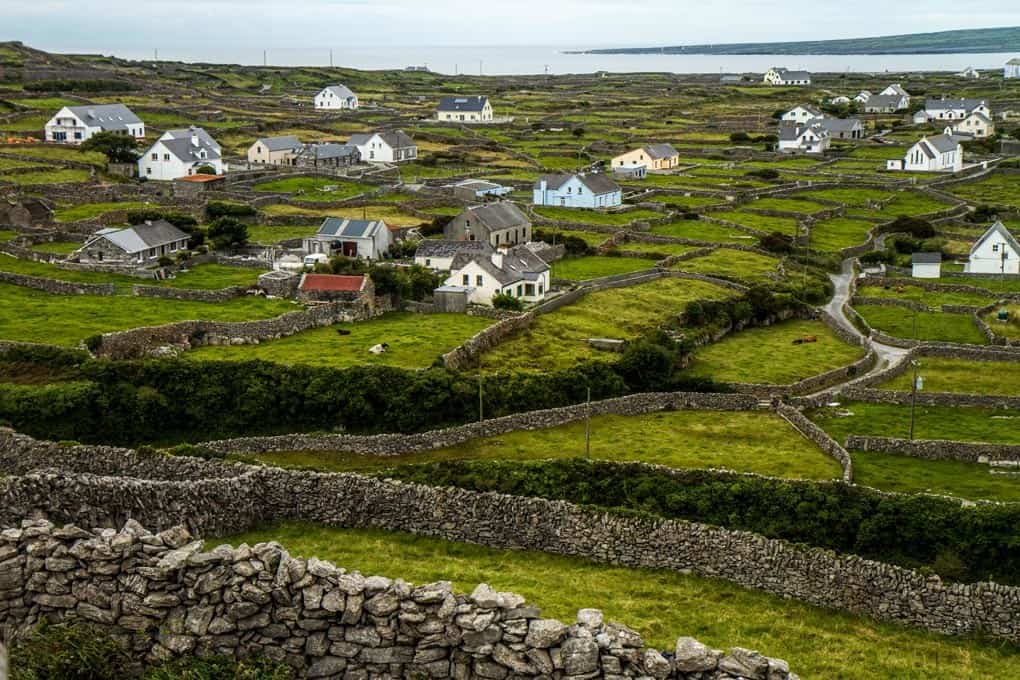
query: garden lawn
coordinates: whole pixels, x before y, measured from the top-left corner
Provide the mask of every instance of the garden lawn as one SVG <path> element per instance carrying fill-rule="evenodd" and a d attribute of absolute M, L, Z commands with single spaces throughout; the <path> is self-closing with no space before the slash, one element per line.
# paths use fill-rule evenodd
<path fill-rule="evenodd" d="M 751 328 L 728 336 L 719 342 L 697 349 L 689 370 L 692 375 L 711 378 L 715 381 L 786 385 L 852 363 L 864 355 L 862 348 L 844 343 L 822 322 L 810 320 L 792 320 L 765 327 Z M 793 340 L 814 335 L 819 340 L 813 343 L 793 344 Z"/>
<path fill-rule="evenodd" d="M 929 493 L 941 495 L 949 495 L 972 500 L 992 500 L 1004 502 L 1020 502 L 1020 483 L 1013 477 L 991 474 L 989 465 L 950 460 L 926 460 L 905 456 L 873 452 L 853 451 L 854 483 L 897 493 Z"/>
<path fill-rule="evenodd" d="M 665 204 L 671 207 L 682 208 L 697 208 L 726 202 L 722 199 L 713 197 L 695 196 L 686 196 L 678 194 L 659 194 L 648 200 Z"/>
<path fill-rule="evenodd" d="M 593 248 L 598 246 L 605 242 L 611 235 L 606 233 L 582 230 L 568 230 L 543 227 L 539 227 L 535 229 L 543 234 L 543 240 L 547 240 L 544 236 L 555 236 L 557 244 L 565 237 L 575 237 L 580 239 Z"/>
<path fill-rule="evenodd" d="M 155 283 L 176 288 L 199 289 L 218 289 L 233 286 L 251 286 L 257 284 L 258 276 L 266 270 L 244 267 L 210 263 L 198 265 L 186 271 L 179 272 L 175 278 Z"/>
<path fill-rule="evenodd" d="M 605 290 L 588 294 L 575 303 L 538 317 L 531 327 L 481 356 L 482 372 L 534 371 L 540 372 L 567 368 L 588 360 L 617 361 L 619 354 L 595 350 L 588 345 L 588 338 L 608 338 L 633 339 L 650 330 L 682 311 L 687 302 L 697 299 L 724 299 L 733 295 L 733 291 L 709 283 L 675 278 L 664 278 L 633 286 Z"/>
<path fill-rule="evenodd" d="M 765 274 L 776 272 L 779 264 L 778 259 L 753 252 L 729 249 L 722 247 L 704 256 L 678 262 L 673 268 L 683 271 L 712 275 L 717 275 L 749 280 L 763 278 Z"/>
<path fill-rule="evenodd" d="M 995 678 L 1005 680 L 1020 677 L 1020 653 L 1015 646 L 926 633 L 748 590 L 726 582 L 663 570 L 636 569 L 605 565 L 578 558 L 528 551 L 503 550 L 421 536 L 378 530 L 327 528 L 310 524 L 292 523 L 265 527 L 223 539 L 232 544 L 278 541 L 293 555 L 329 560 L 346 569 L 404 579 L 416 584 L 449 580 L 459 592 L 470 592 L 482 581 L 498 590 L 517 592 L 542 609 L 542 615 L 571 623 L 580 608 L 596 607 L 605 612 L 607 620 L 623 622 L 637 630 L 649 646 L 672 651 L 679 636 L 692 636 L 713 648 L 748 647 L 789 661 L 792 670 L 805 679 L 838 678 L 845 680 L 930 680 L 934 678 Z"/>
<path fill-rule="evenodd" d="M 318 328 L 257 345 L 200 347 L 184 356 L 196 360 L 246 360 L 257 359 L 284 364 L 307 364 L 321 367 L 342 368 L 360 365 L 385 365 L 411 369 L 427 368 L 443 353 L 451 350 L 491 323 L 489 319 L 461 314 L 417 314 L 406 312 L 394 312 L 367 321 Z M 389 350 L 381 355 L 370 354 L 367 349 L 379 343 L 388 343 Z M 338 327 L 350 331 L 350 335 L 339 335 Z"/>
<path fill-rule="evenodd" d="M 904 308 L 873 305 L 860 305 L 853 307 L 867 322 L 871 327 L 898 338 L 915 339 L 914 325 L 916 317 L 916 338 L 922 340 L 952 342 L 985 345 L 988 341 L 974 323 L 971 315 L 961 314 L 949 314 L 938 312 L 913 312 Z"/>
<path fill-rule="evenodd" d="M 298 239 L 314 235 L 317 231 L 317 227 L 311 225 L 299 226 L 282 225 L 278 226 L 270 225 L 248 225 L 248 242 L 265 245 L 271 245 L 285 240 Z"/>
<path fill-rule="evenodd" d="M 298 309 L 294 305 L 283 301 L 251 297 L 240 298 L 226 302 L 209 303 L 125 296 L 111 297 L 85 295 L 77 296 L 54 295 L 36 290 L 0 283 L 0 338 L 7 340 L 72 346 L 84 339 L 95 334 L 187 320 L 228 321 L 243 321 L 270 317 Z"/>
<path fill-rule="evenodd" d="M 593 210 L 545 206 L 540 206 L 533 208 L 536 214 L 551 220 L 581 224 L 588 224 L 608 226 L 626 226 L 638 220 L 660 219 L 666 215 L 653 210 L 639 209 L 617 212 L 605 212 Z"/>
<path fill-rule="evenodd" d="M 812 224 L 811 228 L 809 245 L 811 249 L 827 252 L 838 252 L 845 248 L 862 244 L 867 241 L 869 231 L 875 226 L 873 222 L 843 218 L 833 218 Z"/>
<path fill-rule="evenodd" d="M 335 178 L 313 177 L 294 177 L 265 182 L 254 185 L 253 190 L 257 192 L 289 193 L 294 194 L 293 198 L 305 201 L 338 201 L 348 199 L 363 194 L 378 191 L 378 186 L 343 181 Z M 326 187 L 333 187 L 328 192 Z"/>
<path fill-rule="evenodd" d="M 1020 444 L 1020 417 L 1014 411 L 967 407 L 919 406 L 915 407 L 915 438 L 1007 444 Z M 836 409 L 823 408 L 809 411 L 808 416 L 842 444 L 849 434 L 901 438 L 909 437 L 910 405 L 893 405 L 858 402 L 849 402 Z M 847 412 L 852 415 L 840 415 Z"/>
<path fill-rule="evenodd" d="M 660 255 L 664 257 L 682 255 L 698 248 L 698 246 L 675 243 L 662 243 L 635 241 L 628 241 L 630 242 L 621 243 L 616 246 L 616 250 L 620 251 L 640 253 L 657 256 Z"/>
<path fill-rule="evenodd" d="M 54 211 L 54 219 L 59 222 L 73 222 L 87 220 L 114 211 L 144 209 L 152 205 L 144 202 L 105 202 L 101 203 L 89 203 L 62 208 Z"/>
<path fill-rule="evenodd" d="M 655 266 L 657 259 L 604 256 L 583 256 L 575 258 L 566 258 L 552 263 L 552 278 L 559 279 L 581 281 L 649 269 Z"/>
<path fill-rule="evenodd" d="M 679 220 L 668 224 L 652 226 L 650 234 L 701 241 L 720 243 L 738 243 L 750 245 L 754 244 L 757 240 L 755 236 L 741 230 L 701 220 Z"/>

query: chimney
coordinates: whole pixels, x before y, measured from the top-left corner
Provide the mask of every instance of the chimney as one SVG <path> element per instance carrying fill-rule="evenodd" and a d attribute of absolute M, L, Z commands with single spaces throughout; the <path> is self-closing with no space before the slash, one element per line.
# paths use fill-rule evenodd
<path fill-rule="evenodd" d="M 189 129 L 191 133 L 191 144 L 196 147 L 200 146 L 199 142 L 199 138 L 197 132 L 197 128 L 191 125 Z"/>
<path fill-rule="evenodd" d="M 491 261 L 496 268 L 502 269 L 504 262 L 504 258 L 508 250 L 505 247 L 501 246 L 494 251 L 491 256 Z"/>

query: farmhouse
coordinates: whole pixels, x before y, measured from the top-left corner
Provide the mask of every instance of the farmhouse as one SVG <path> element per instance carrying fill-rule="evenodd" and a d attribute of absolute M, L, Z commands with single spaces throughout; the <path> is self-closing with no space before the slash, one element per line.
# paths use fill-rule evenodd
<path fill-rule="evenodd" d="M 940 121 L 962 120 L 975 111 L 981 113 L 987 117 L 991 118 L 991 113 L 984 99 L 944 99 L 927 99 L 923 110 L 918 111 L 914 116 L 914 123 L 920 123 Z"/>
<path fill-rule="evenodd" d="M 541 176 L 533 188 L 533 204 L 541 206 L 555 206 L 590 209 L 616 207 L 622 205 L 622 188 L 605 174 L 551 174 Z"/>
<path fill-rule="evenodd" d="M 106 264 L 132 264 L 143 265 L 155 262 L 161 257 L 170 256 L 187 249 L 189 235 L 163 219 L 127 228 L 108 228 L 98 231 L 77 250 L 71 256 L 83 263 Z"/>
<path fill-rule="evenodd" d="M 292 165 L 294 156 L 303 145 L 295 135 L 258 138 L 247 151 L 247 159 L 250 164 L 280 165 Z"/>
<path fill-rule="evenodd" d="M 995 131 L 995 123 L 986 115 L 978 111 L 973 111 L 964 119 L 954 122 L 952 126 L 953 131 L 958 134 L 968 135 L 974 138 L 985 138 L 994 135 Z"/>
<path fill-rule="evenodd" d="M 499 197 L 512 193 L 512 188 L 484 180 L 467 179 L 450 186 L 455 197 L 462 200 L 469 201 L 484 199 L 489 196 Z"/>
<path fill-rule="evenodd" d="M 980 73 L 973 66 L 969 66 L 957 74 L 959 77 L 971 79 L 980 79 Z"/>
<path fill-rule="evenodd" d="M 909 93 L 898 83 L 888 86 L 878 94 L 883 95 L 894 95 L 907 98 L 909 106 Z"/>
<path fill-rule="evenodd" d="M 799 105 L 782 115 L 781 121 L 785 121 L 805 123 L 811 120 L 824 117 L 824 113 L 815 106 L 809 104 L 807 105 Z"/>
<path fill-rule="evenodd" d="M 820 121 L 811 121 L 806 123 L 781 122 L 779 129 L 778 151 L 788 153 L 822 153 L 830 147 L 831 136 L 828 130 Z"/>
<path fill-rule="evenodd" d="M 374 286 L 370 277 L 366 275 L 340 275 L 309 273 L 303 273 L 298 285 L 297 298 L 309 302 L 332 302 L 345 301 L 350 302 L 363 301 L 370 304 L 374 295 Z"/>
<path fill-rule="evenodd" d="M 455 258 L 460 254 L 475 255 L 489 255 L 493 250 L 492 246 L 486 241 L 474 241 L 435 239 L 425 239 L 420 242 L 414 256 L 414 263 L 421 266 L 437 271 L 449 271 Z"/>
<path fill-rule="evenodd" d="M 834 118 L 826 117 L 810 121 L 811 124 L 818 124 L 829 133 L 830 139 L 862 139 L 865 134 L 864 124 L 857 118 Z"/>
<path fill-rule="evenodd" d="M 137 139 L 145 138 L 145 127 L 143 121 L 124 104 L 106 104 L 104 105 L 86 105 L 61 108 L 45 125 L 45 141 L 55 143 L 80 144 L 99 133 L 106 132 L 128 135 Z"/>
<path fill-rule="evenodd" d="M 314 108 L 321 110 L 355 110 L 359 107 L 358 97 L 348 88 L 341 84 L 324 87 L 314 98 Z"/>
<path fill-rule="evenodd" d="M 449 96 L 441 98 L 437 111 L 437 120 L 447 122 L 460 122 L 467 123 L 488 122 L 493 120 L 493 110 L 488 98 L 484 96 Z"/>
<path fill-rule="evenodd" d="M 481 241 L 496 247 L 503 245 L 514 245 L 529 242 L 531 234 L 531 223 L 527 216 L 513 202 L 497 202 L 469 207 L 448 223 L 444 229 L 444 239 L 454 241 Z"/>
<path fill-rule="evenodd" d="M 644 167 L 648 170 L 666 170 L 676 168 L 679 164 L 679 152 L 669 143 L 647 145 L 624 154 L 614 157 L 611 162 L 614 172 L 622 169 Z"/>
<path fill-rule="evenodd" d="M 780 67 L 772 67 L 763 75 L 763 83 L 771 85 L 784 86 L 805 86 L 811 84 L 811 74 L 806 71 L 793 71 Z"/>
<path fill-rule="evenodd" d="M 912 278 L 941 278 L 941 252 L 917 252 L 912 254 Z"/>
<path fill-rule="evenodd" d="M 1020 58 L 1014 58 L 1005 63 L 1003 73 L 1003 77 L 1007 79 L 1015 79 L 1020 78 Z"/>
<path fill-rule="evenodd" d="M 909 108 L 909 96 L 897 94 L 882 94 L 878 95 L 872 95 L 863 105 L 866 113 L 894 113 Z"/>
<path fill-rule="evenodd" d="M 303 251 L 310 255 L 322 254 L 329 256 L 338 255 L 376 260 L 382 258 L 393 244 L 393 237 L 386 223 L 380 220 L 353 220 L 344 218 L 330 217 L 324 220 L 316 234 L 303 240 Z"/>
<path fill-rule="evenodd" d="M 863 90 L 854 97 L 854 101 L 861 104 L 866 103 L 874 94 L 867 90 Z"/>
<path fill-rule="evenodd" d="M 152 180 L 171 180 L 184 176 L 198 174 L 198 168 L 210 167 L 215 175 L 223 174 L 227 170 L 222 158 L 220 145 L 202 128 L 192 127 L 166 131 L 138 160 L 139 176 Z"/>
<path fill-rule="evenodd" d="M 470 303 L 491 306 L 493 297 L 498 294 L 510 295 L 526 302 L 539 302 L 545 298 L 550 282 L 550 269 L 547 263 L 525 246 L 517 246 L 512 248 L 500 248 L 489 254 L 479 254 L 461 253 L 454 257 L 450 269 L 450 274 L 443 285 L 471 288 L 468 299 Z"/>
<path fill-rule="evenodd" d="M 946 128 L 943 134 L 923 138 L 909 148 L 903 160 L 887 160 L 887 170 L 919 172 L 958 172 L 963 169 L 963 151 L 960 143 L 961 138 L 952 134 L 951 128 Z"/>
<path fill-rule="evenodd" d="M 352 135 L 347 145 L 356 147 L 362 161 L 372 163 L 395 163 L 411 161 L 417 159 L 417 147 L 409 136 L 401 130 L 378 132 Z"/>
<path fill-rule="evenodd" d="M 293 158 L 293 165 L 300 167 L 323 168 L 337 168 L 348 167 L 359 163 L 361 156 L 356 146 L 327 142 L 326 143 L 306 144 L 301 147 Z"/>
<path fill-rule="evenodd" d="M 975 243 L 970 250 L 967 263 L 964 268 L 965 273 L 984 274 L 1020 274 L 1020 244 L 1006 228 L 1001 221 L 996 221 Z"/>

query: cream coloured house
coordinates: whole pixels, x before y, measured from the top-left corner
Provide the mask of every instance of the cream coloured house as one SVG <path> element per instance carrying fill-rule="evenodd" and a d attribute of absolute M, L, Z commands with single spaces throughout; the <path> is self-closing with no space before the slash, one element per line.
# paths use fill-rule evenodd
<path fill-rule="evenodd" d="M 973 111 L 962 120 L 954 122 L 952 128 L 954 133 L 968 135 L 975 138 L 986 138 L 995 134 L 995 124 L 990 117 L 979 111 Z"/>
<path fill-rule="evenodd" d="M 278 165 L 292 165 L 294 157 L 302 149 L 302 144 L 296 136 L 289 135 L 257 139 L 249 148 L 247 154 L 248 163 L 255 164 Z"/>
<path fill-rule="evenodd" d="M 649 170 L 666 170 L 676 168 L 679 164 L 679 152 L 670 144 L 663 143 L 644 146 L 613 158 L 611 164 L 613 170 L 635 168 L 643 166 Z"/>

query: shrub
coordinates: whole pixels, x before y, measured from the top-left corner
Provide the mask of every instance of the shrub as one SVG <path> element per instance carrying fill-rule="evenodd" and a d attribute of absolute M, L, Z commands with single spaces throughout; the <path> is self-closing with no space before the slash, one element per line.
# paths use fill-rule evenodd
<path fill-rule="evenodd" d="M 979 205 L 965 217 L 967 221 L 973 223 L 988 223 L 996 220 L 1000 211 L 998 207 L 987 205 Z"/>
<path fill-rule="evenodd" d="M 617 372 L 621 375 L 629 389 L 634 392 L 647 391 L 659 391 L 667 389 L 671 383 L 673 369 L 677 356 L 676 344 L 667 338 L 672 348 L 652 339 L 643 339 L 628 345 L 616 367 Z"/>
<path fill-rule="evenodd" d="M 211 223 L 207 231 L 207 235 L 217 249 L 240 246 L 247 242 L 248 236 L 248 231 L 247 226 L 235 218 L 229 217 L 220 217 Z"/>
<path fill-rule="evenodd" d="M 16 643 L 11 651 L 11 680 L 116 680 L 124 677 L 124 670 L 133 663 L 133 659 L 119 643 L 104 633 L 85 625 L 43 624 L 30 635 Z"/>
<path fill-rule="evenodd" d="M 121 163 L 131 163 L 137 161 L 138 157 L 137 148 L 137 142 L 132 136 L 119 134 L 111 132 L 102 132 L 94 135 L 80 145 L 81 151 L 96 151 L 104 154 L 110 162 Z"/>
<path fill-rule="evenodd" d="M 200 175 L 216 175 L 217 173 L 215 169 L 212 165 L 207 164 L 203 164 L 195 169 L 195 174 Z"/>
<path fill-rule="evenodd" d="M 780 172 L 773 168 L 762 168 L 760 169 L 752 170 L 746 173 L 746 176 L 759 178 L 760 179 L 769 181 L 778 179 L 780 176 Z"/>
<path fill-rule="evenodd" d="M 70 92 L 74 91 L 83 92 L 124 92 L 136 89 L 131 82 L 120 80 L 100 79 L 86 80 L 54 79 L 41 80 L 26 82 L 23 87 L 26 92 Z"/>
<path fill-rule="evenodd" d="M 794 248 L 793 237 L 779 232 L 773 232 L 764 236 L 759 239 L 759 247 L 770 252 L 781 254 L 788 254 L 793 252 Z"/>
<path fill-rule="evenodd" d="M 249 205 L 220 201 L 210 201 L 206 206 L 205 211 L 207 218 L 211 221 L 223 216 L 236 217 L 245 217 L 254 216 L 257 212 L 255 208 Z"/>
<path fill-rule="evenodd" d="M 905 216 L 900 216 L 885 230 L 889 232 L 899 232 L 908 234 L 919 239 L 930 238 L 936 235 L 936 231 L 930 222 L 920 218 Z"/>
<path fill-rule="evenodd" d="M 521 311 L 524 307 L 522 300 L 511 295 L 499 293 L 493 296 L 492 301 L 493 307 L 497 309 L 515 311 Z"/>
<path fill-rule="evenodd" d="M 160 267 L 167 267 L 172 266 L 174 262 L 172 258 L 164 255 L 158 258 L 157 262 Z"/>
<path fill-rule="evenodd" d="M 533 230 L 533 240 L 540 241 L 551 244 L 561 244 L 565 246 L 566 254 L 573 256 L 591 255 L 594 251 L 585 240 L 579 237 L 571 235 L 563 235 L 539 229 Z"/>
<path fill-rule="evenodd" d="M 736 143 L 747 142 L 751 142 L 751 136 L 746 132 L 732 132 L 729 137 L 730 141 Z"/>

